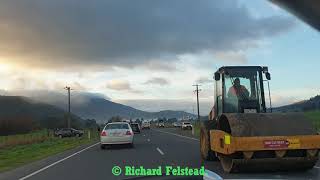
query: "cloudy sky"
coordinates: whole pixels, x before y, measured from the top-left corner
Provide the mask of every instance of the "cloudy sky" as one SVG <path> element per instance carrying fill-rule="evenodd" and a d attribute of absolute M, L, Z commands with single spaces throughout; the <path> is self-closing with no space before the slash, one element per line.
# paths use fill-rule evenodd
<path fill-rule="evenodd" d="M 223 65 L 268 65 L 272 76 L 271 85 L 273 104 L 277 106 L 299 101 L 318 94 L 320 86 L 317 82 L 320 50 L 319 49 L 320 37 L 319 33 L 283 10 L 264 0 L 249 1 L 243 0 L 204 0 L 200 1 L 188 0 L 92 0 L 32 0 L 28 1 L 10 0 L 1 0 L 0 5 L 0 76 L 0 89 L 9 92 L 19 91 L 46 90 L 64 93 L 63 87 L 69 85 L 76 91 L 84 91 L 102 94 L 114 101 L 124 103 L 143 110 L 154 111 L 168 109 L 192 111 L 195 107 L 194 83 L 202 83 L 200 97 L 202 114 L 207 114 L 213 103 L 213 74 L 217 68 Z"/>

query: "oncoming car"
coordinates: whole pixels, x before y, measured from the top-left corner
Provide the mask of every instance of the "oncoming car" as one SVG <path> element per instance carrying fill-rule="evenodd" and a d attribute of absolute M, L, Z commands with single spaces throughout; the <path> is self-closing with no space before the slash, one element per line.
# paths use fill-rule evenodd
<path fill-rule="evenodd" d="M 174 127 L 178 128 L 182 126 L 181 122 L 174 122 L 173 125 Z"/>
<path fill-rule="evenodd" d="M 159 120 L 157 124 L 157 126 L 158 128 L 163 127 L 164 129 L 165 125 L 163 120 Z"/>
<path fill-rule="evenodd" d="M 182 122 L 181 128 L 184 130 L 187 129 L 192 130 L 192 124 L 189 122 Z"/>
<path fill-rule="evenodd" d="M 133 144 L 134 134 L 129 124 L 125 122 L 115 122 L 113 123 L 108 123 L 104 128 L 100 135 L 101 147 L 101 149 L 105 149 L 106 147 L 114 144 L 127 144 L 133 147 Z"/>
<path fill-rule="evenodd" d="M 150 122 L 148 121 L 143 121 L 142 124 L 142 129 L 150 129 Z"/>

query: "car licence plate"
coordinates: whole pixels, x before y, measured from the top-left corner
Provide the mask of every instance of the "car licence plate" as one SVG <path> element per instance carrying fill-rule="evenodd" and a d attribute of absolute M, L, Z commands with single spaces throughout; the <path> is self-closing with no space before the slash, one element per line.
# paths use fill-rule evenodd
<path fill-rule="evenodd" d="M 121 136 L 123 134 L 120 132 L 114 132 L 109 134 L 111 135 L 109 136 Z"/>

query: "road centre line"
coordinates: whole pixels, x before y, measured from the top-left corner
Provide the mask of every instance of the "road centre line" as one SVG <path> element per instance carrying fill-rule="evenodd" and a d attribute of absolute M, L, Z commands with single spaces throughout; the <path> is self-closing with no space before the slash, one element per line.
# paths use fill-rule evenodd
<path fill-rule="evenodd" d="M 189 137 L 177 134 L 163 131 L 152 129 L 155 131 L 156 131 L 168 134 L 173 135 L 184 138 L 191 139 L 197 141 L 199 141 L 199 139 Z"/>
<path fill-rule="evenodd" d="M 38 170 L 33 172 L 33 173 L 30 174 L 21 178 L 18 179 L 20 180 L 24 180 L 29 178 L 49 168 L 66 160 L 76 155 L 93 147 L 101 143 L 99 142 L 97 143 L 96 143 L 79 151 L 68 156 L 53 163 Z"/>
<path fill-rule="evenodd" d="M 158 147 L 156 148 L 158 152 L 162 155 L 164 155 L 164 153 L 160 150 L 162 149 L 159 149 Z"/>

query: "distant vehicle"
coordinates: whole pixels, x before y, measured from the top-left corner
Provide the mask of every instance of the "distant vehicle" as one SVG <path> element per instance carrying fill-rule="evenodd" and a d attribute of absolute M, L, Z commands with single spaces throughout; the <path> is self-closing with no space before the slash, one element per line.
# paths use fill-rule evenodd
<path fill-rule="evenodd" d="M 149 121 L 143 121 L 142 123 L 142 127 L 141 125 L 142 129 L 150 129 L 150 125 L 151 126 Z"/>
<path fill-rule="evenodd" d="M 193 127 L 192 126 L 191 122 L 182 122 L 181 128 L 184 130 L 188 129 L 191 130 L 192 130 Z"/>
<path fill-rule="evenodd" d="M 174 122 L 173 125 L 174 127 L 178 128 L 182 126 L 181 122 Z"/>
<path fill-rule="evenodd" d="M 121 120 L 121 122 L 125 122 L 130 123 L 130 120 L 126 119 L 122 119 L 124 120 Z"/>
<path fill-rule="evenodd" d="M 132 129 L 128 123 L 124 122 L 115 122 L 113 123 L 108 123 L 104 128 L 100 135 L 101 149 L 105 149 L 107 147 L 105 146 L 110 146 L 114 144 L 127 144 L 133 147 L 133 140 L 134 134 Z"/>
<path fill-rule="evenodd" d="M 73 128 L 64 128 L 62 129 L 58 129 L 54 131 L 54 136 L 62 138 L 65 137 L 73 137 L 75 136 L 80 137 L 85 133 L 81 130 L 77 130 Z"/>
<path fill-rule="evenodd" d="M 162 120 L 158 120 L 157 127 L 161 128 L 159 127 L 165 127 L 164 121 Z"/>
<path fill-rule="evenodd" d="M 141 133 L 141 131 L 139 123 L 130 123 L 130 125 L 134 133 L 137 134 Z"/>

